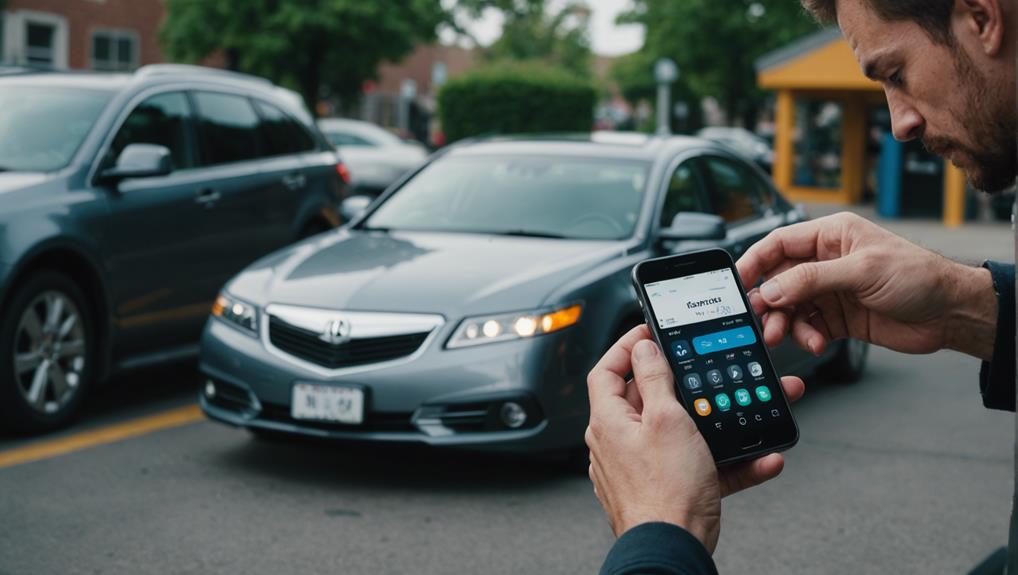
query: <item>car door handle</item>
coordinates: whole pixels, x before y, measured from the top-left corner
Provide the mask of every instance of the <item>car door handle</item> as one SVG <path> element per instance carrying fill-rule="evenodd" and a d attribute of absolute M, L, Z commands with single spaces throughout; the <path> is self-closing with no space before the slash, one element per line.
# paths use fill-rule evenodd
<path fill-rule="evenodd" d="M 221 199 L 221 194 L 216 190 L 209 188 L 204 188 L 197 192 L 195 199 L 195 202 L 208 208 L 210 208 Z"/>
<path fill-rule="evenodd" d="M 306 184 L 307 179 L 305 175 L 301 173 L 297 173 L 282 177 L 282 182 L 283 186 L 290 190 L 297 190 L 303 188 Z"/>

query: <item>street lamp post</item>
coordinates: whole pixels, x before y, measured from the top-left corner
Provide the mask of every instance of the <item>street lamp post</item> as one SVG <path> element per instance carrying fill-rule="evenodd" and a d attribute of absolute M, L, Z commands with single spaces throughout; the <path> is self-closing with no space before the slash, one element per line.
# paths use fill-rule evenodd
<path fill-rule="evenodd" d="M 671 96 L 671 85 L 679 78 L 679 69 L 675 62 L 668 58 L 661 58 L 655 62 L 654 73 L 658 85 L 657 98 L 657 134 L 662 135 L 668 135 L 672 132 L 670 128 Z"/>

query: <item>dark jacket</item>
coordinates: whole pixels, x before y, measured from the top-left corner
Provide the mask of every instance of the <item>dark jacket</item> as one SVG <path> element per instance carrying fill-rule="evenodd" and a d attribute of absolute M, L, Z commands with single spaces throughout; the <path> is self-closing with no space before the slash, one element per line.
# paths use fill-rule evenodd
<path fill-rule="evenodd" d="M 689 575 L 716 574 L 717 570 L 709 553 L 698 540 L 682 528 L 667 523 L 647 523 L 636 527 L 623 534 L 611 549 L 601 569 L 601 575 L 645 574 L 652 575 Z M 1016 394 L 1015 381 L 1016 368 L 1015 265 L 988 261 L 983 265 L 991 272 L 998 301 L 997 329 L 992 362 L 983 362 L 980 373 L 980 388 L 984 405 L 989 408 L 1014 411 Z"/>

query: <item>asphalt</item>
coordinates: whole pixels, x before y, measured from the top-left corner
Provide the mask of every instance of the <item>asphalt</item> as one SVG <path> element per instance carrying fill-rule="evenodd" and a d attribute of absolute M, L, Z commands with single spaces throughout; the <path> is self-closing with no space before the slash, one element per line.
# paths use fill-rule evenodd
<path fill-rule="evenodd" d="M 203 420 L 0 469 L 0 570 L 1 574 L 378 573 L 595 573 L 613 540 L 586 477 L 543 461 L 421 449 L 341 445 L 313 442 L 261 442 L 243 432 Z M 1006 542 L 1014 475 L 1014 415 L 983 409 L 977 390 L 978 361 L 952 352 L 912 357 L 874 348 L 865 380 L 847 387 L 809 380 L 807 395 L 795 408 L 802 435 L 780 479 L 724 501 L 721 541 L 715 556 L 721 573 L 963 573 Z M 86 420 L 69 431 L 44 438 L 0 437 L 0 454 L 47 442 L 59 442 L 194 403 L 194 366 L 185 364 L 121 376 L 91 402 Z M 1010 230 L 999 225 L 953 231 L 946 254 L 976 260 L 989 244 L 1010 246 Z M 921 232 L 938 239 L 935 224 L 926 223 Z"/>

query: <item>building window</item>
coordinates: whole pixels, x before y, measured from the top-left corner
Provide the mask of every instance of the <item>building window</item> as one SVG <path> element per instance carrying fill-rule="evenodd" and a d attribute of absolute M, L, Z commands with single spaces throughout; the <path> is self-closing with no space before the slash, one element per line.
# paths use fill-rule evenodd
<path fill-rule="evenodd" d="M 131 71 L 138 67 L 138 49 L 139 43 L 137 33 L 131 30 L 97 30 L 92 32 L 91 51 L 91 68 L 100 71 Z"/>
<path fill-rule="evenodd" d="M 798 100 L 796 109 L 794 186 L 839 189 L 842 184 L 841 177 L 842 165 L 842 123 L 843 111 L 841 102 L 818 100 Z"/>
<path fill-rule="evenodd" d="M 18 65 L 45 68 L 62 69 L 68 66 L 68 27 L 66 17 L 46 12 L 27 10 L 5 12 L 0 22 L 3 26 L 0 50 L 3 62 Z"/>

